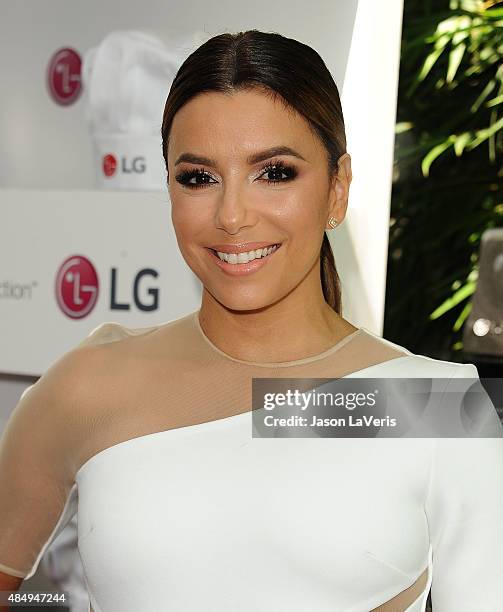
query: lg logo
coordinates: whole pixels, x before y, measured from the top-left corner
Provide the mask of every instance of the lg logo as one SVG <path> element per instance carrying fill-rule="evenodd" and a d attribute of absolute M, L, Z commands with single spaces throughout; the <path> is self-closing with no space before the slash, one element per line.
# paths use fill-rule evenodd
<path fill-rule="evenodd" d="M 74 256 L 69 258 L 63 263 L 58 272 L 56 278 L 56 299 L 59 306 L 64 313 L 71 318 L 75 319 L 84 317 L 91 312 L 95 305 L 99 291 L 99 285 L 98 276 L 95 267 L 87 258 L 79 256 Z"/>
<path fill-rule="evenodd" d="M 120 158 L 119 171 L 125 174 L 133 174 L 131 173 L 142 174 L 146 172 L 146 164 L 145 157 L 141 156 L 130 159 L 124 156 Z M 111 177 L 116 173 L 118 166 L 118 159 L 111 153 L 104 156 L 102 162 L 102 166 L 103 172 L 106 177 Z"/>
<path fill-rule="evenodd" d="M 117 161 L 114 155 L 108 154 L 103 157 L 102 166 L 104 175 L 107 177 L 113 176 L 115 174 L 117 166 Z"/>
<path fill-rule="evenodd" d="M 87 316 L 93 309 L 97 301 L 100 287 L 98 275 L 95 267 L 88 258 L 78 255 L 74 255 L 65 260 L 57 272 L 55 287 L 56 300 L 62 312 L 74 320 Z M 149 297 L 149 301 L 142 301 L 141 297 L 146 281 L 150 278 L 158 278 L 158 272 L 151 268 L 144 268 L 137 272 L 132 281 L 132 302 L 137 309 L 143 311 L 153 311 L 159 308 L 159 288 L 150 286 L 145 292 Z M 131 303 L 125 301 L 119 302 L 117 298 L 117 288 L 119 277 L 117 268 L 111 268 L 109 293 L 111 310 L 131 310 Z"/>
<path fill-rule="evenodd" d="M 61 48 L 52 55 L 47 68 L 46 79 L 48 90 L 54 102 L 64 106 L 72 104 L 79 98 L 82 89 L 81 82 L 81 58 L 78 52 L 71 48 Z"/>

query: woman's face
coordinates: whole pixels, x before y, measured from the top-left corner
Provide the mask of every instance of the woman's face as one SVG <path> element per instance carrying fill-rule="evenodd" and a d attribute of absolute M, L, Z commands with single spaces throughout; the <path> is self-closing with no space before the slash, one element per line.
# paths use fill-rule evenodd
<path fill-rule="evenodd" d="M 323 234 L 331 215 L 341 222 L 345 214 L 351 173 L 348 154 L 344 159 L 338 180 L 329 181 L 326 150 L 302 116 L 285 108 L 280 100 L 274 101 L 259 89 L 229 94 L 215 92 L 200 94 L 182 107 L 175 116 L 170 134 L 168 151 L 169 193 L 172 206 L 172 219 L 179 247 L 186 262 L 212 296 L 230 310 L 249 310 L 263 308 L 289 295 L 304 299 L 319 285 L 319 258 Z M 256 252 L 258 245 L 280 245 L 275 252 L 261 259 Z M 245 251 L 246 255 L 230 255 L 230 262 L 221 261 L 212 249 L 224 251 L 233 253 Z M 284 151 L 269 151 L 280 146 Z"/>

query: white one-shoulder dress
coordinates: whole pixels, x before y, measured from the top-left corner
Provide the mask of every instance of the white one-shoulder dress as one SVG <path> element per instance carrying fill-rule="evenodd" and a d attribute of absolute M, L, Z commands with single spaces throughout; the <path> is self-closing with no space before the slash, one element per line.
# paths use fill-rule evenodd
<path fill-rule="evenodd" d="M 419 356 L 362 328 L 318 355 L 283 363 L 247 363 L 224 353 L 204 335 L 197 312 L 156 327 L 133 329 L 111 322 L 98 326 L 82 345 L 60 359 L 25 393 L 9 419 L 0 443 L 0 572 L 30 578 L 48 547 L 77 512 L 78 542 L 92 612 L 395 612 L 424 612 L 430 588 L 434 612 L 501 612 L 503 608 L 503 439 L 499 433 L 492 437 L 400 437 L 396 438 L 304 437 L 263 438 L 253 435 L 252 381 L 259 378 L 280 379 L 289 384 L 307 379 L 408 378 L 441 379 L 444 391 L 437 409 L 441 412 L 448 385 L 466 378 L 466 391 L 478 376 L 476 367 Z M 63 380 L 56 395 L 54 381 Z"/>

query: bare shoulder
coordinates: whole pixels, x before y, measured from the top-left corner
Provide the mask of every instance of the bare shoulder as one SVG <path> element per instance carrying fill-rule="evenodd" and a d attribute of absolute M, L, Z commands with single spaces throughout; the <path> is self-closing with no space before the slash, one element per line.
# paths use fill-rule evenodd
<path fill-rule="evenodd" d="M 67 424 L 73 426 L 71 432 L 75 441 L 89 436 L 97 424 L 104 428 L 132 405 L 146 400 L 146 393 L 166 383 L 172 374 L 170 365 L 177 356 L 176 350 L 172 349 L 172 331 L 178 329 L 177 323 L 138 328 L 126 326 L 115 322 L 104 322 L 91 331 L 79 344 L 59 358 L 36 383 L 27 389 L 27 397 L 23 401 L 32 405 L 32 409 L 47 409 L 55 419 L 64 419 Z"/>
<path fill-rule="evenodd" d="M 80 373 L 80 379 L 79 384 L 81 392 L 95 396 L 99 400 L 106 398 L 108 402 L 112 396 L 122 400 L 123 396 L 127 397 L 127 392 L 142 380 L 156 353 L 155 349 L 158 343 L 151 340 L 157 337 L 154 333 L 159 329 L 159 325 L 149 327 L 137 328 L 129 327 L 113 322 L 105 322 L 93 330 L 68 356 L 71 363 L 68 368 L 71 373 Z"/>
<path fill-rule="evenodd" d="M 13 413 L 13 420 L 21 423 L 27 420 L 35 422 L 40 419 L 47 423 L 57 424 L 62 419 L 69 425 L 74 421 L 80 421 L 89 403 L 90 391 L 102 380 L 103 376 L 102 368 L 104 363 L 104 354 L 98 347 L 90 345 L 71 349 L 58 358 L 35 383 L 25 389 Z"/>
<path fill-rule="evenodd" d="M 148 344 L 145 340 L 158 326 L 143 328 L 132 328 L 113 322 L 105 322 L 98 326 L 76 347 L 65 356 L 67 363 L 66 368 L 62 365 L 60 369 L 67 369 L 67 381 L 78 379 L 78 389 L 83 393 L 90 394 L 89 385 L 97 393 L 117 392 L 121 386 L 127 386 L 127 379 L 140 375 L 139 367 L 148 354 Z"/>
<path fill-rule="evenodd" d="M 125 386 L 119 383 L 127 379 L 126 371 L 135 352 L 134 348 L 135 340 L 142 334 L 118 324 L 106 322 L 97 327 L 76 346 L 59 357 L 36 382 L 23 392 L 16 412 L 30 412 L 32 417 L 34 412 L 42 411 L 45 419 L 52 416 L 68 420 L 83 421 L 93 420 L 93 411 L 106 402 L 111 395 Z"/>
<path fill-rule="evenodd" d="M 35 383 L 26 388 L 8 418 L 0 439 L 0 468 L 20 463 L 27 472 L 35 468 L 38 475 L 43 474 L 43 466 L 51 463 L 64 473 L 73 463 L 96 420 L 98 406 L 105 396 L 106 363 L 111 363 L 105 354 L 104 346 L 84 345 L 76 347 L 60 356 Z M 20 448 L 25 449 L 22 460 L 18 462 Z"/>

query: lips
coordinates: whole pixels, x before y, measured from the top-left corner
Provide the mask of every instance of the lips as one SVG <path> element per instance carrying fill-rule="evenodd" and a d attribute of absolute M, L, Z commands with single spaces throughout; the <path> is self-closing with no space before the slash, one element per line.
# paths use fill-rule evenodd
<path fill-rule="evenodd" d="M 211 248 L 205 247 L 208 252 L 209 256 L 216 266 L 224 273 L 230 276 L 244 276 L 255 273 L 257 271 L 267 266 L 281 248 L 281 244 L 280 242 L 276 249 L 273 249 L 269 255 L 262 256 L 243 263 L 231 263 L 221 259 L 215 251 Z"/>
<path fill-rule="evenodd" d="M 280 248 L 281 244 L 274 244 L 269 247 L 262 249 L 258 249 L 250 251 L 246 251 L 243 253 L 228 253 L 218 252 L 211 249 L 210 250 L 213 254 L 220 259 L 222 255 L 224 261 L 226 256 L 232 260 L 227 263 L 237 264 L 239 259 L 245 257 L 251 257 L 250 261 L 257 259 L 263 259 L 264 257 L 268 257 L 274 253 Z M 253 253 L 253 255 L 249 255 L 249 253 Z M 241 263 L 246 263 L 244 262 L 238 262 Z"/>
<path fill-rule="evenodd" d="M 237 254 L 270 247 L 275 245 L 279 245 L 282 243 L 266 242 L 251 242 L 247 243 L 227 244 L 216 244 L 206 247 L 215 252 L 233 253 Z"/>

